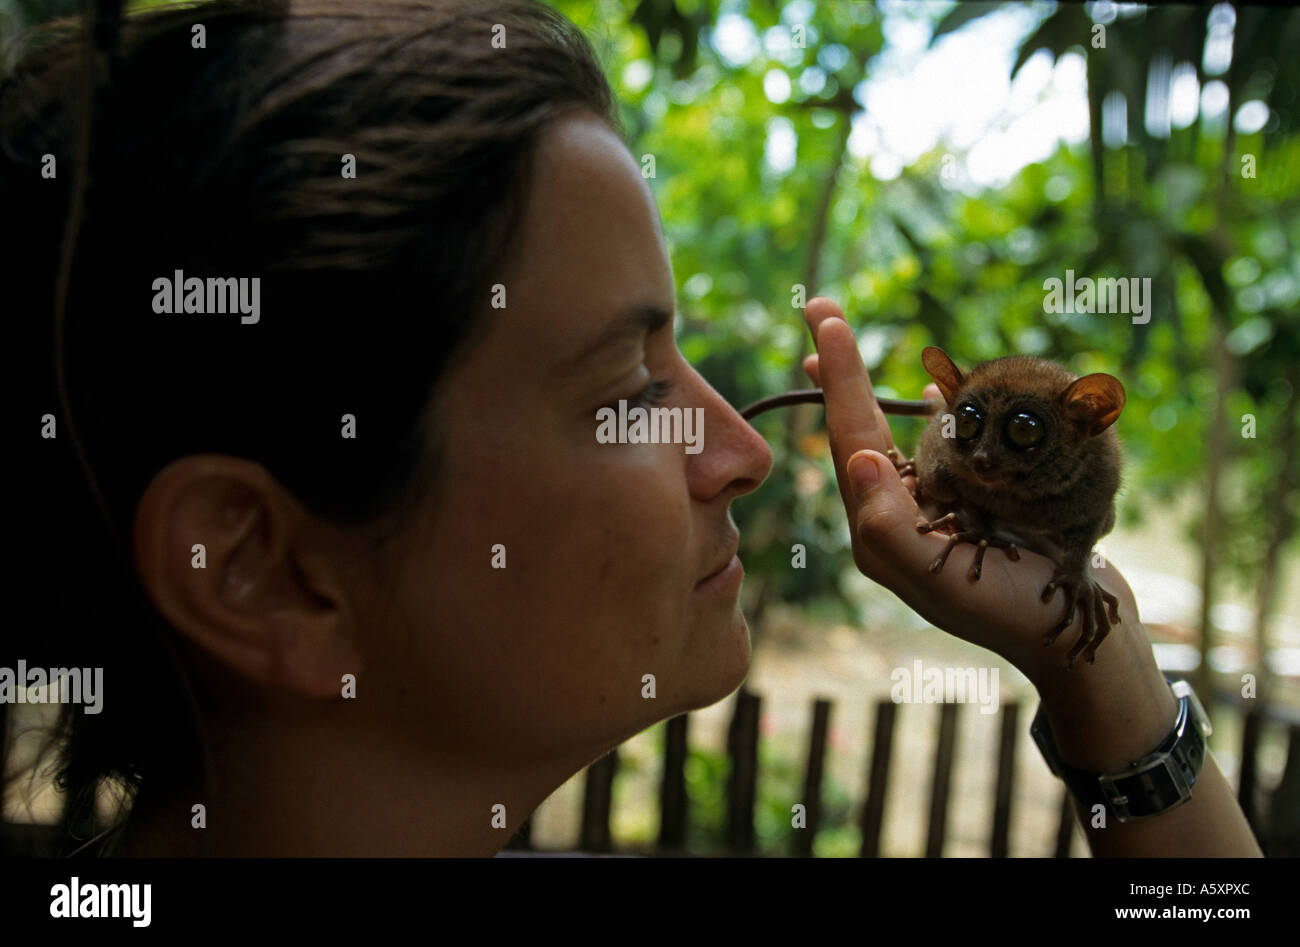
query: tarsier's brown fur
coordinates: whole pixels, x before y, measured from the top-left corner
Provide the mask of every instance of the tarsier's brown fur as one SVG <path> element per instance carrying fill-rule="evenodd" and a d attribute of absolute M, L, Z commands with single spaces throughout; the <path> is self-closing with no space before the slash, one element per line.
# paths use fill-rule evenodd
<path fill-rule="evenodd" d="M 1126 402 L 1122 384 L 1115 377 L 1099 373 L 1079 378 L 1051 361 L 1025 356 L 998 358 L 962 373 L 941 349 L 930 347 L 923 352 L 923 364 L 940 389 L 949 408 L 934 417 L 921 436 L 915 460 L 899 467 L 917 473 L 917 502 L 932 519 L 917 525 L 923 533 L 942 528 L 952 532 L 948 546 L 930 568 L 938 573 L 952 548 L 960 542 L 975 542 L 978 551 L 969 578 L 978 580 L 987 547 L 1006 548 L 1008 557 L 1019 560 L 1018 545 L 1050 557 L 1057 563 L 1056 573 L 1042 593 L 1045 602 L 1061 587 L 1066 597 L 1066 615 L 1044 638 L 1049 645 L 1074 622 L 1076 611 L 1082 611 L 1083 632 L 1067 657 L 1070 667 L 1079 653 L 1094 662 L 1096 649 L 1119 619 L 1117 599 L 1093 581 L 1088 562 L 1095 543 L 1113 528 L 1121 458 L 1118 438 L 1113 427 Z M 953 437 L 958 411 L 968 404 L 983 417 L 977 437 Z M 1013 418 L 1019 438 L 1042 437 L 1030 448 L 1016 447 L 1007 429 Z M 966 408 L 967 434 L 976 423 Z"/>

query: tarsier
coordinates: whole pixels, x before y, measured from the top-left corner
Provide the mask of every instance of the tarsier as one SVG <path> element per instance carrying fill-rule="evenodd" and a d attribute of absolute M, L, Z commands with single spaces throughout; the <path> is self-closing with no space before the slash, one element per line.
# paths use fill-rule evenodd
<path fill-rule="evenodd" d="M 1049 646 L 1082 614 L 1082 634 L 1066 658 L 1069 668 L 1081 653 L 1092 663 L 1099 645 L 1119 619 L 1118 600 L 1092 579 L 1089 560 L 1095 543 L 1113 529 L 1121 456 L 1114 424 L 1125 405 L 1125 389 L 1115 377 L 1100 372 L 1079 378 L 1050 360 L 1024 356 L 993 359 L 963 373 L 941 349 L 929 346 L 922 352 L 922 363 L 941 391 L 944 402 L 876 400 L 887 414 L 935 415 L 922 434 L 913 461 L 889 452 L 899 473 L 916 475 L 916 501 L 926 518 L 916 526 L 921 533 L 941 530 L 949 535 L 948 544 L 929 568 L 938 574 L 955 546 L 965 541 L 977 546 L 968 576 L 978 581 L 988 547 L 1003 548 L 1010 560 L 1019 561 L 1018 545 L 1049 557 L 1057 566 L 1041 596 L 1048 603 L 1059 587 L 1065 595 L 1065 615 L 1044 637 Z M 822 389 L 810 389 L 763 399 L 741 413 L 747 418 L 779 405 L 824 401 Z"/>

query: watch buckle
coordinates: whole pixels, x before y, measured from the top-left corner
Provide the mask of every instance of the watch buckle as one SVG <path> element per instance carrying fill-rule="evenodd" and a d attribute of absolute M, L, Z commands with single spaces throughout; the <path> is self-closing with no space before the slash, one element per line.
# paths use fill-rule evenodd
<path fill-rule="evenodd" d="M 1127 822 L 1147 816 L 1132 814 L 1129 808 L 1129 798 L 1120 788 L 1117 783 L 1134 779 L 1158 769 L 1163 769 L 1167 775 L 1171 786 L 1177 793 L 1178 799 L 1163 811 L 1190 800 L 1192 795 L 1191 790 L 1183 773 L 1171 756 L 1164 755 L 1126 773 L 1110 775 L 1104 774 L 1097 778 L 1102 793 L 1117 817 L 1122 822 Z"/>

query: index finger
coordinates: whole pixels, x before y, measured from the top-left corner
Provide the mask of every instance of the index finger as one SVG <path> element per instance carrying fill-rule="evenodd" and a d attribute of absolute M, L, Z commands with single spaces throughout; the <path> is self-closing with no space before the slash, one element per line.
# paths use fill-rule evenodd
<path fill-rule="evenodd" d="M 820 297 L 809 302 L 804 314 L 818 347 L 818 367 L 826 408 L 828 434 L 837 471 L 844 472 L 848 459 L 859 450 L 868 449 L 886 453 L 893 448 L 892 434 L 875 399 L 869 375 L 861 358 L 854 334 L 842 317 L 839 307 L 831 301 Z"/>

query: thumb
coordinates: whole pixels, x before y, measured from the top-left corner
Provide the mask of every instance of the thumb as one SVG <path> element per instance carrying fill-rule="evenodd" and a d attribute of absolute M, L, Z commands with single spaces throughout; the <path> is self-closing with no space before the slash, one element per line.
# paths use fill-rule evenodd
<path fill-rule="evenodd" d="M 883 454 L 870 450 L 861 450 L 850 457 L 847 467 L 850 484 L 857 504 L 855 527 L 859 538 L 873 547 L 898 545 L 900 539 L 905 543 L 916 539 L 915 526 L 917 511 L 914 498 L 903 483 L 891 461 Z"/>

